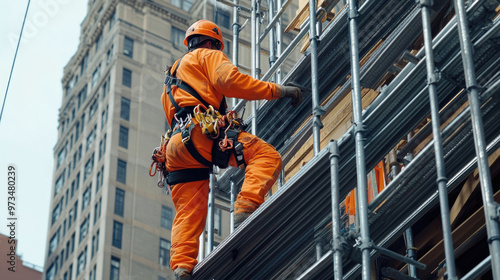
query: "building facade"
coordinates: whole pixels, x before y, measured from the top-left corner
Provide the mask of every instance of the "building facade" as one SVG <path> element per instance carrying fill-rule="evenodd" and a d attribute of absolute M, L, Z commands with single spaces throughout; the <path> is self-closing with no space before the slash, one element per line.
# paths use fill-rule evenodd
<path fill-rule="evenodd" d="M 231 58 L 231 41 L 232 9 L 212 2 L 180 0 L 89 0 L 88 13 L 81 25 L 80 46 L 64 69 L 62 105 L 60 109 L 58 141 L 54 148 L 55 159 L 48 236 L 43 280 L 98 279 L 174 279 L 169 266 L 170 254 L 170 232 L 175 211 L 171 198 L 156 186 L 156 179 L 149 176 L 151 150 L 159 144 L 161 135 L 168 128 L 160 101 L 163 83 L 165 65 L 170 65 L 186 51 L 183 41 L 186 28 L 197 19 L 208 18 L 218 23 L 224 34 L 227 56 Z M 215 245 L 229 234 L 229 213 L 221 208 L 215 210 Z M 250 69 L 250 27 L 241 32 L 240 69 Z M 267 58 L 262 56 L 262 66 L 268 65 Z"/>

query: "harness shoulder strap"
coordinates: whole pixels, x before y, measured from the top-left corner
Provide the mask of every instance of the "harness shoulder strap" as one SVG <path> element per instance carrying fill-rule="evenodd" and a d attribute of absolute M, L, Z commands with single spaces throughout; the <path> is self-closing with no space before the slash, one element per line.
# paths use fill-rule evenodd
<path fill-rule="evenodd" d="M 175 100 L 171 91 L 171 87 L 173 84 L 183 90 L 187 92 L 194 97 L 199 101 L 207 108 L 211 105 L 203 99 L 196 90 L 193 89 L 189 84 L 182 80 L 177 78 L 176 75 L 178 69 L 182 61 L 183 55 L 177 64 L 177 66 L 171 74 L 167 73 L 165 78 L 165 82 L 164 82 L 167 86 L 167 92 L 169 96 L 170 101 L 174 106 L 178 114 L 182 114 L 184 112 Z M 222 115 L 226 114 L 226 100 L 224 96 L 219 106 L 219 111 Z"/>

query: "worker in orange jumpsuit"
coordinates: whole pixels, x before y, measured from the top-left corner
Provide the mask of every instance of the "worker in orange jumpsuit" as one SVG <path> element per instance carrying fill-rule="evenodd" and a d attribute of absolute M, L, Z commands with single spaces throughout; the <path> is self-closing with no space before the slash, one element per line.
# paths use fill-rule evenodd
<path fill-rule="evenodd" d="M 167 71 L 167 76 L 176 77 L 176 84 L 165 85 L 161 99 L 167 120 L 172 128 L 179 123 L 179 119 L 186 116 L 185 112 L 179 116 L 179 111 L 189 108 L 203 103 L 201 99 L 221 112 L 225 112 L 224 96 L 250 100 L 264 99 L 269 100 L 287 97 L 291 98 L 294 106 L 302 101 L 302 94 L 299 88 L 288 86 L 282 86 L 269 82 L 260 81 L 238 71 L 222 51 L 224 47 L 221 31 L 217 25 L 207 20 L 200 20 L 192 25 L 186 32 L 184 43 L 189 48 L 188 52 Z M 171 184 L 172 192 L 172 199 L 176 209 L 176 215 L 173 222 L 171 241 L 171 258 L 170 265 L 175 274 L 176 279 L 190 279 L 192 270 L 196 264 L 199 246 L 199 237 L 202 233 L 206 222 L 209 185 L 208 177 L 183 180 L 179 183 Z M 244 166 L 246 166 L 244 182 L 235 202 L 235 226 L 239 225 L 264 202 L 264 197 L 277 179 L 282 169 L 281 157 L 274 147 L 256 136 L 246 132 L 240 132 L 236 140 L 243 145 Z M 169 174 L 186 171 L 190 174 L 207 167 L 202 162 L 212 162 L 212 147 L 215 142 L 204 135 L 196 120 L 191 118 L 195 126 L 190 135 L 190 140 L 198 154 L 197 159 L 182 141 L 182 134 L 174 132 L 166 147 L 166 168 Z M 228 165 L 238 166 L 235 156 L 231 154 Z M 191 93 L 179 84 L 188 84 L 195 93 Z M 192 95 L 198 93 L 198 98 Z"/>

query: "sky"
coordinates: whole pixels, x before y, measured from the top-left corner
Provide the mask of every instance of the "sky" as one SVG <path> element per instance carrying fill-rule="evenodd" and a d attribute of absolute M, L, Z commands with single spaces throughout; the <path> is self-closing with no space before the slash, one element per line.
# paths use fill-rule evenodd
<path fill-rule="evenodd" d="M 29 9 L 2 117 L 0 121 L 0 193 L 0 233 L 9 236 L 11 230 L 7 227 L 8 209 L 8 166 L 14 164 L 16 168 L 16 186 L 15 216 L 17 217 L 15 233 L 18 242 L 17 253 L 23 261 L 43 267 L 46 248 L 49 219 L 49 209 L 53 169 L 53 149 L 57 140 L 58 113 L 62 100 L 62 87 L 61 82 L 64 67 L 76 51 L 79 43 L 80 27 L 87 11 L 87 0 L 31 0 Z M 0 102 L 3 102 L 10 72 L 28 0 L 3 0 L 0 12 Z"/>

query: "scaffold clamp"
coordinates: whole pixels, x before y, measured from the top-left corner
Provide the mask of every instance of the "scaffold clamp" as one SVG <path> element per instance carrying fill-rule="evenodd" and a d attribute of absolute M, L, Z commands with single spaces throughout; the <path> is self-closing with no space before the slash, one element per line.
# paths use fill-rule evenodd
<path fill-rule="evenodd" d="M 360 237 L 355 240 L 355 245 L 354 243 L 353 247 L 357 247 L 362 251 L 366 249 L 373 249 L 374 246 L 372 241 L 370 240 L 366 242 L 364 242 L 360 239 L 362 238 Z"/>
<path fill-rule="evenodd" d="M 348 18 L 349 20 L 354 19 L 356 19 L 359 15 L 359 13 L 357 7 L 355 6 L 356 7 L 349 8 L 348 14 Z"/>
<path fill-rule="evenodd" d="M 333 139 L 331 139 L 328 148 L 328 150 L 330 154 L 330 157 L 339 157 L 339 151 L 338 146 L 335 140 Z"/>
<path fill-rule="evenodd" d="M 362 122 L 354 122 L 353 124 L 354 128 L 354 132 L 355 134 L 359 133 L 363 133 L 367 131 L 367 126 Z"/>
<path fill-rule="evenodd" d="M 491 203 L 489 207 L 490 207 L 491 219 L 496 221 L 499 222 L 500 222 L 500 204 L 494 202 L 492 203 Z"/>
<path fill-rule="evenodd" d="M 433 0 L 416 0 L 416 3 L 420 6 L 432 7 L 433 3 Z"/>

